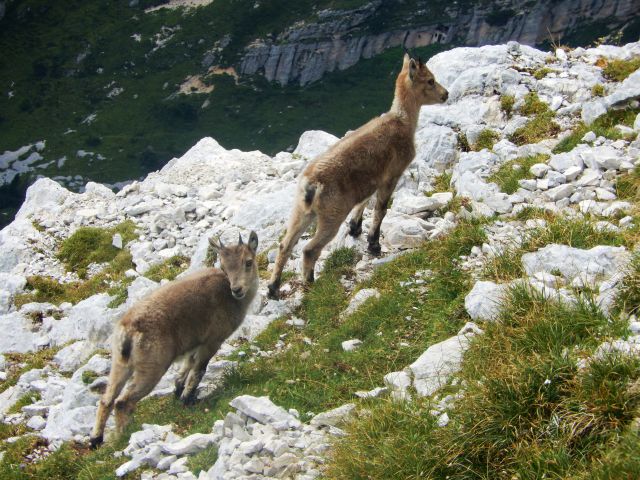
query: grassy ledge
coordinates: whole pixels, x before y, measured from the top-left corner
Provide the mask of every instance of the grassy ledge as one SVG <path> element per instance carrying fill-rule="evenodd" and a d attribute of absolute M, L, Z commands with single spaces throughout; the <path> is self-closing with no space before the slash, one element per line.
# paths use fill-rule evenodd
<path fill-rule="evenodd" d="M 529 171 L 534 164 L 541 163 L 545 163 L 549 156 L 542 154 L 524 158 L 518 158 L 502 164 L 498 170 L 488 178 L 488 181 L 496 183 L 502 192 L 509 194 L 515 193 L 519 187 L 518 181 L 522 179 L 533 178 Z"/>

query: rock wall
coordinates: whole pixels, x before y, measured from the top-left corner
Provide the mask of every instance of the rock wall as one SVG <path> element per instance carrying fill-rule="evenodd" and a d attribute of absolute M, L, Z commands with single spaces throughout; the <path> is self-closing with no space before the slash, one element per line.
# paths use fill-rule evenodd
<path fill-rule="evenodd" d="M 313 23 L 298 22 L 276 37 L 257 39 L 246 48 L 238 67 L 238 73 L 247 75 L 261 74 L 283 86 L 294 82 L 303 86 L 318 80 L 327 72 L 349 68 L 362 59 L 370 58 L 390 48 L 403 45 L 409 48 L 421 47 L 436 43 L 455 43 L 473 46 L 504 43 L 511 40 L 530 45 L 536 45 L 552 37 L 557 40 L 587 22 L 606 21 L 613 27 L 621 26 L 640 11 L 640 0 L 574 0 L 531 2 L 516 0 L 477 5 L 471 9 L 461 5 L 451 5 L 446 11 L 446 20 L 442 22 L 442 15 L 432 15 L 437 21 L 421 20 L 417 26 L 411 17 L 406 19 L 407 27 L 393 29 L 379 33 L 371 33 L 372 25 L 379 16 L 383 1 L 377 0 L 357 9 L 348 11 L 323 11 L 318 14 L 319 20 Z M 424 9 L 434 8 L 425 2 Z"/>

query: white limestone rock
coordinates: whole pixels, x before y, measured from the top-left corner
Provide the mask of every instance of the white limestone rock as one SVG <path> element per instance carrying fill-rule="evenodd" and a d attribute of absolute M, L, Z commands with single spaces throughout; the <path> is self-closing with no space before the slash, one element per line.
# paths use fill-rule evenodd
<path fill-rule="evenodd" d="M 343 341 L 341 344 L 342 349 L 347 352 L 355 351 L 357 349 L 361 346 L 363 342 L 361 340 L 357 339 L 351 339 L 349 340 Z"/>
<path fill-rule="evenodd" d="M 75 342 L 65 347 L 56 353 L 53 359 L 53 363 L 57 364 L 59 370 L 64 373 L 69 373 L 74 371 L 80 367 L 84 361 L 88 359 L 91 354 L 95 349 L 95 346 L 85 340 Z"/>
<path fill-rule="evenodd" d="M 275 405 L 267 396 L 257 397 L 249 395 L 243 395 L 233 399 L 229 404 L 242 413 L 264 424 L 271 424 L 277 429 L 299 428 L 301 422 L 281 407 Z"/>
<path fill-rule="evenodd" d="M 177 442 L 163 445 L 162 449 L 165 453 L 178 456 L 194 454 L 206 448 L 218 440 L 217 436 L 213 434 L 208 434 L 196 433 L 183 438 Z"/>
<path fill-rule="evenodd" d="M 470 317 L 474 320 L 485 321 L 491 321 L 496 320 L 499 314 L 500 306 L 510 285 L 508 284 L 499 284 L 489 281 L 477 281 L 465 298 L 465 308 Z"/>
<path fill-rule="evenodd" d="M 356 405 L 352 403 L 349 403 L 328 411 L 323 412 L 313 417 L 310 421 L 310 425 L 319 427 L 324 426 L 328 426 L 339 427 L 350 417 L 355 409 Z"/>
<path fill-rule="evenodd" d="M 373 288 L 366 288 L 360 290 L 354 295 L 349 304 L 342 314 L 343 317 L 349 316 L 357 310 L 363 304 L 371 298 L 379 298 L 380 294 L 378 290 Z"/>
<path fill-rule="evenodd" d="M 457 335 L 430 347 L 413 363 L 407 368 L 413 378 L 413 385 L 419 396 L 429 396 L 446 384 L 450 376 L 460 370 L 463 354 L 468 349 L 472 337 L 477 334 L 481 334 L 482 330 L 474 323 L 468 322 Z"/>
<path fill-rule="evenodd" d="M 298 144 L 293 153 L 295 155 L 299 155 L 307 160 L 312 160 L 319 155 L 323 153 L 339 140 L 337 137 L 326 132 L 318 130 L 314 130 L 304 132 L 299 139 Z"/>

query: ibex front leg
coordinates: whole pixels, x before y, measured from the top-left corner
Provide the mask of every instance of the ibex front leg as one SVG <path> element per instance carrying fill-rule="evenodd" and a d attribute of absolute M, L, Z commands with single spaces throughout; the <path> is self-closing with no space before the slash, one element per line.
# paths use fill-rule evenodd
<path fill-rule="evenodd" d="M 359 236 L 362 232 L 363 213 L 367 204 L 369 199 L 367 198 L 362 202 L 354 207 L 351 213 L 351 217 L 349 223 L 349 234 L 355 238 Z"/>
<path fill-rule="evenodd" d="M 376 198 L 376 202 L 373 221 L 367 237 L 368 245 L 368 251 L 372 254 L 378 256 L 381 251 L 381 247 L 379 241 L 381 224 L 386 213 L 391 196 L 395 188 L 397 179 L 388 184 L 380 187 L 377 192 Z"/>

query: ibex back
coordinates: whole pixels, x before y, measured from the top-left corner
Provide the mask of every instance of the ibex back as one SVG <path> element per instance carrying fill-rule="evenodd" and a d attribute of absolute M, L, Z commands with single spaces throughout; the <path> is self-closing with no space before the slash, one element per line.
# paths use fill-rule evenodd
<path fill-rule="evenodd" d="M 198 385 L 211 358 L 223 343 L 241 324 L 258 287 L 257 263 L 255 259 L 258 242 L 257 233 L 251 232 L 248 244 L 243 244 L 241 236 L 237 245 L 229 247 L 209 241 L 219 254 L 221 269 L 207 268 L 161 287 L 136 304 L 121 318 L 114 331 L 112 351 L 112 365 L 107 388 L 99 404 L 96 421 L 91 437 L 91 445 L 95 447 L 102 442 L 107 418 L 115 406 L 116 434 L 122 433 L 137 402 L 152 390 L 176 358 L 184 355 L 184 363 L 176 381 L 175 394 L 186 404 L 195 401 Z"/>
<path fill-rule="evenodd" d="M 269 285 L 269 297 L 277 298 L 283 269 L 295 244 L 313 220 L 317 220 L 316 233 L 303 249 L 303 276 L 306 283 L 312 282 L 314 278 L 314 266 L 323 248 L 336 234 L 349 212 L 353 211 L 350 223 L 350 234 L 357 237 L 361 233 L 363 211 L 369 197 L 376 193 L 376 202 L 373 222 L 368 234 L 368 250 L 375 255 L 380 253 L 380 225 L 386 213 L 387 205 L 400 176 L 415 156 L 414 137 L 421 105 L 441 103 L 447 100 L 449 92 L 436 82 L 434 76 L 422 62 L 405 55 L 402 70 L 396 80 L 394 99 L 390 111 L 374 119 L 346 136 L 305 168 L 300 178 L 293 209 L 284 238 L 280 244 L 274 270 Z"/>

